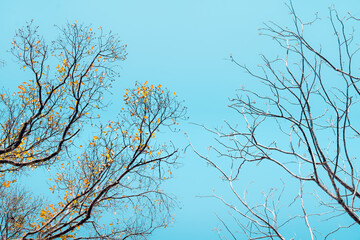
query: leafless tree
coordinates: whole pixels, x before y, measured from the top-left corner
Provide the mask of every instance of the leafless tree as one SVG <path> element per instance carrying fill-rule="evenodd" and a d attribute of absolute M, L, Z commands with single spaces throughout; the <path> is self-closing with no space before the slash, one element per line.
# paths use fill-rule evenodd
<path fill-rule="evenodd" d="M 244 235 L 249 239 L 289 239 L 301 234 L 305 230 L 309 239 L 330 238 L 336 233 L 342 234 L 353 226 L 356 233 L 360 224 L 360 169 L 358 148 L 360 135 L 359 112 L 360 87 L 359 82 L 359 43 L 355 30 L 360 20 L 350 14 L 342 19 L 334 8 L 329 8 L 329 23 L 334 38 L 321 38 L 323 46 L 316 44 L 316 39 L 307 34 L 309 29 L 322 20 L 316 15 L 312 22 L 304 22 L 299 18 L 291 2 L 288 5 L 293 21 L 293 28 L 288 28 L 271 22 L 261 29 L 261 34 L 268 36 L 279 45 L 279 57 L 270 61 L 266 56 L 261 56 L 264 63 L 258 70 L 253 70 L 241 64 L 231 55 L 231 61 L 255 79 L 259 80 L 255 90 L 245 88 L 238 90 L 238 95 L 230 101 L 229 107 L 241 116 L 241 120 L 225 120 L 225 127 L 212 130 L 205 128 L 216 136 L 217 144 L 209 148 L 210 153 L 206 156 L 195 149 L 196 153 L 220 172 L 222 177 L 229 185 L 234 198 L 229 200 L 217 194 L 212 195 L 227 205 L 235 224 L 221 219 L 225 231 L 219 233 L 221 238 L 226 238 L 226 231 L 230 239 L 243 239 Z M 252 169 L 252 181 L 265 181 L 264 185 L 273 180 L 268 177 L 257 175 L 255 171 L 265 165 L 267 173 L 275 172 L 281 176 L 285 187 L 280 187 L 281 191 L 275 191 L 275 187 L 263 195 L 260 201 L 249 200 L 250 187 L 242 192 L 240 183 L 244 184 L 246 180 L 242 177 L 248 169 Z M 292 202 L 285 201 L 295 188 L 297 192 Z M 324 232 L 324 225 L 332 226 L 330 232 Z M 294 223 L 295 231 L 286 227 Z M 210 152 L 215 152 L 219 157 L 214 157 Z"/>
<path fill-rule="evenodd" d="M 102 101 L 104 94 L 110 91 L 110 85 L 117 75 L 115 67 L 119 61 L 125 60 L 126 56 L 125 47 L 116 35 L 104 32 L 101 27 L 95 29 L 75 22 L 58 29 L 61 34 L 57 40 L 48 45 L 38 33 L 38 28 L 31 23 L 18 31 L 14 39 L 12 51 L 22 68 L 31 73 L 34 79 L 21 84 L 17 93 L 1 93 L 0 172 L 2 181 L 0 189 L 0 194 L 3 204 L 0 208 L 0 239 L 146 239 L 156 228 L 165 227 L 173 220 L 170 211 L 174 203 L 171 197 L 160 189 L 160 183 L 171 176 L 171 169 L 175 165 L 178 154 L 177 148 L 161 134 L 162 129 L 175 130 L 179 120 L 184 118 L 186 110 L 178 100 L 175 93 L 171 93 L 160 85 L 156 86 L 137 83 L 133 89 L 127 89 L 123 97 L 125 105 L 120 111 L 117 118 L 106 121 L 97 114 L 98 109 L 110 109 Z M 44 177 L 51 182 L 49 199 L 36 198 L 28 186 L 18 187 L 22 182 L 22 173 L 38 179 L 37 168 L 47 168 L 49 175 Z"/>

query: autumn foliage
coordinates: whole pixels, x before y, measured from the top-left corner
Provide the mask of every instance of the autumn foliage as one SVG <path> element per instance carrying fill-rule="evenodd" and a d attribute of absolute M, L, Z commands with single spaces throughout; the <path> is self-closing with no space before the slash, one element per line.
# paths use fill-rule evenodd
<path fill-rule="evenodd" d="M 98 115 L 98 111 L 110 108 L 101 102 L 105 94 L 110 91 L 111 83 L 117 76 L 116 67 L 118 63 L 126 59 L 126 48 L 115 34 L 104 32 L 102 28 L 93 29 L 75 22 L 58 29 L 60 33 L 58 39 L 49 44 L 38 34 L 38 29 L 30 23 L 18 31 L 13 41 L 12 52 L 23 69 L 32 75 L 32 80 L 21 82 L 16 93 L 2 92 L 0 96 L 1 111 L 0 152 L 0 172 L 1 176 L 0 195 L 2 202 L 0 209 L 0 239 L 105 239 L 146 238 L 154 229 L 167 226 L 171 219 L 172 199 L 159 188 L 161 182 L 172 176 L 171 170 L 178 156 L 178 149 L 163 136 L 157 138 L 161 129 L 172 130 L 185 115 L 185 109 L 179 102 L 175 93 L 171 93 L 160 85 L 155 86 L 145 83 L 136 83 L 135 88 L 126 90 L 124 96 L 114 95 L 117 101 L 124 100 L 124 107 L 118 110 L 117 118 L 106 121 Z M 49 174 L 45 179 L 50 182 L 49 192 L 51 200 L 31 194 L 31 183 L 20 184 L 23 174 L 33 175 L 35 179 L 37 168 L 46 168 Z"/>

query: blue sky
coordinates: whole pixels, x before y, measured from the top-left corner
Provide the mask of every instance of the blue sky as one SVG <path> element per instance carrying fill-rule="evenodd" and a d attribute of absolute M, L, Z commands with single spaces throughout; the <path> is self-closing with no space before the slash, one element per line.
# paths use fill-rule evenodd
<path fill-rule="evenodd" d="M 234 0 L 162 0 L 134 0 L 130 1 L 118 0 L 55 0 L 49 1 L 1 0 L 0 11 L 1 36 L 0 41 L 0 58 L 6 60 L 6 66 L 0 70 L 2 86 L 23 82 L 24 73 L 18 71 L 6 50 L 10 49 L 10 43 L 16 29 L 23 25 L 32 18 L 45 36 L 50 38 L 56 35 L 54 24 L 61 25 L 75 20 L 95 26 L 101 26 L 118 34 L 127 45 L 128 57 L 119 70 L 121 76 L 115 85 L 114 92 L 123 91 L 137 81 L 155 84 L 159 83 L 176 92 L 188 108 L 189 121 L 213 127 L 222 125 L 224 119 L 230 119 L 233 113 L 226 107 L 228 100 L 241 85 L 252 86 L 252 79 L 228 60 L 230 53 L 240 62 L 252 67 L 260 62 L 259 54 L 264 53 L 276 57 L 276 45 L 269 39 L 259 35 L 258 28 L 270 20 L 283 25 L 291 25 L 291 20 L 283 1 L 256 0 L 252 1 Z M 223 213 L 227 210 L 213 199 L 195 197 L 210 195 L 213 189 L 228 194 L 217 173 L 189 150 L 180 160 L 184 166 L 174 171 L 174 178 L 163 187 L 176 195 L 182 208 L 175 211 L 175 223 L 165 230 L 158 230 L 151 239 L 219 239 L 213 229 L 219 224 L 213 212 Z M 294 6 L 301 17 L 309 18 L 317 11 L 326 20 L 329 6 L 333 3 L 341 13 L 351 10 L 354 15 L 360 16 L 360 8 L 358 2 L 349 0 L 325 1 L 293 0 Z M 185 122 L 181 130 L 188 133 L 191 140 L 196 147 L 204 152 L 209 144 L 209 138 L 200 128 Z M 187 146 L 187 139 L 182 135 L 174 141 L 180 146 Z M 314 39 L 321 38 L 322 28 L 312 34 Z M 113 100 L 116 104 L 116 93 Z"/>

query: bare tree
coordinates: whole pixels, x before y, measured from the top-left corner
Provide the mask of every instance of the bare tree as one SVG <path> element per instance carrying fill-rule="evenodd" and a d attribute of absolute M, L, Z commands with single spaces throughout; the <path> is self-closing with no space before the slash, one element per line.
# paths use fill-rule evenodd
<path fill-rule="evenodd" d="M 162 129 L 174 130 L 180 120 L 184 118 L 185 109 L 178 100 L 175 93 L 171 93 L 160 85 L 156 86 L 137 83 L 134 89 L 127 89 L 123 97 L 125 105 L 119 112 L 118 118 L 106 121 L 96 114 L 97 109 L 107 109 L 106 104 L 102 103 L 104 93 L 109 92 L 111 82 L 117 75 L 115 67 L 119 61 L 125 60 L 126 56 L 125 47 L 116 35 L 104 32 L 101 27 L 96 29 L 76 23 L 58 29 L 61 33 L 58 39 L 49 45 L 39 36 L 37 28 L 30 23 L 24 28 L 19 30 L 14 38 L 12 51 L 22 68 L 32 73 L 33 79 L 20 85 L 17 94 L 1 93 L 0 171 L 2 182 L 0 193 L 3 204 L 0 208 L 0 239 L 146 239 L 156 228 L 165 227 L 172 221 L 170 211 L 174 203 L 171 197 L 160 189 L 160 183 L 172 176 L 171 170 L 178 156 L 178 150 L 170 141 L 158 142 L 165 137 L 157 137 Z M 47 168 L 50 174 L 44 177 L 52 182 L 49 193 L 51 200 L 37 200 L 26 186 L 22 188 L 16 187 L 23 173 L 38 178 L 36 172 L 28 169 Z"/>
<path fill-rule="evenodd" d="M 319 22 L 317 15 L 312 22 L 304 22 L 299 18 L 291 2 L 288 6 L 293 20 L 293 28 L 283 27 L 275 23 L 266 24 L 261 30 L 261 34 L 268 36 L 278 44 L 280 57 L 270 60 L 265 56 L 261 56 L 264 63 L 257 71 L 244 66 L 231 56 L 231 61 L 260 82 L 256 90 L 241 88 L 235 98 L 231 99 L 229 107 L 242 116 L 235 126 L 233 119 L 225 122 L 226 126 L 213 130 L 204 128 L 216 135 L 217 144 L 209 148 L 219 156 L 205 155 L 195 150 L 197 154 L 220 172 L 223 180 L 229 184 L 231 192 L 235 195 L 233 199 L 225 199 L 217 194 L 212 195 L 229 207 L 234 224 L 221 219 L 225 231 L 219 232 L 221 238 L 228 236 L 232 239 L 243 238 L 243 234 L 249 239 L 290 239 L 307 230 L 309 239 L 329 238 L 338 232 L 344 234 L 343 230 L 349 231 L 353 225 L 357 232 L 360 222 L 360 167 L 357 148 L 360 134 L 359 115 L 360 80 L 359 71 L 359 42 L 354 31 L 360 20 L 350 15 L 342 19 L 334 8 L 329 9 L 329 24 L 334 35 L 332 39 L 321 38 L 327 50 L 322 50 L 307 33 L 308 28 Z M 242 177 L 251 167 L 253 181 L 258 176 L 255 171 L 265 165 L 268 173 L 275 172 L 281 175 L 285 185 L 277 192 L 273 186 L 257 203 L 248 199 L 251 186 L 242 192 L 241 184 L 247 180 Z M 294 189 L 298 189 L 292 202 L 285 202 Z M 295 232 L 286 227 L 296 223 Z M 269 177 L 261 176 L 267 183 L 272 181 Z M 328 233 L 324 229 L 324 225 L 329 225 L 331 229 Z"/>

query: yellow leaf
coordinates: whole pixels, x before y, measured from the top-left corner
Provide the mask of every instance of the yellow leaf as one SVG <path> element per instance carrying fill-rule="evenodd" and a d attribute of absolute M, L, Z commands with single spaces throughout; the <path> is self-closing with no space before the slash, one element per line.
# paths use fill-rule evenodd
<path fill-rule="evenodd" d="M 76 110 L 72 107 L 69 107 L 69 109 L 74 110 Z"/>

